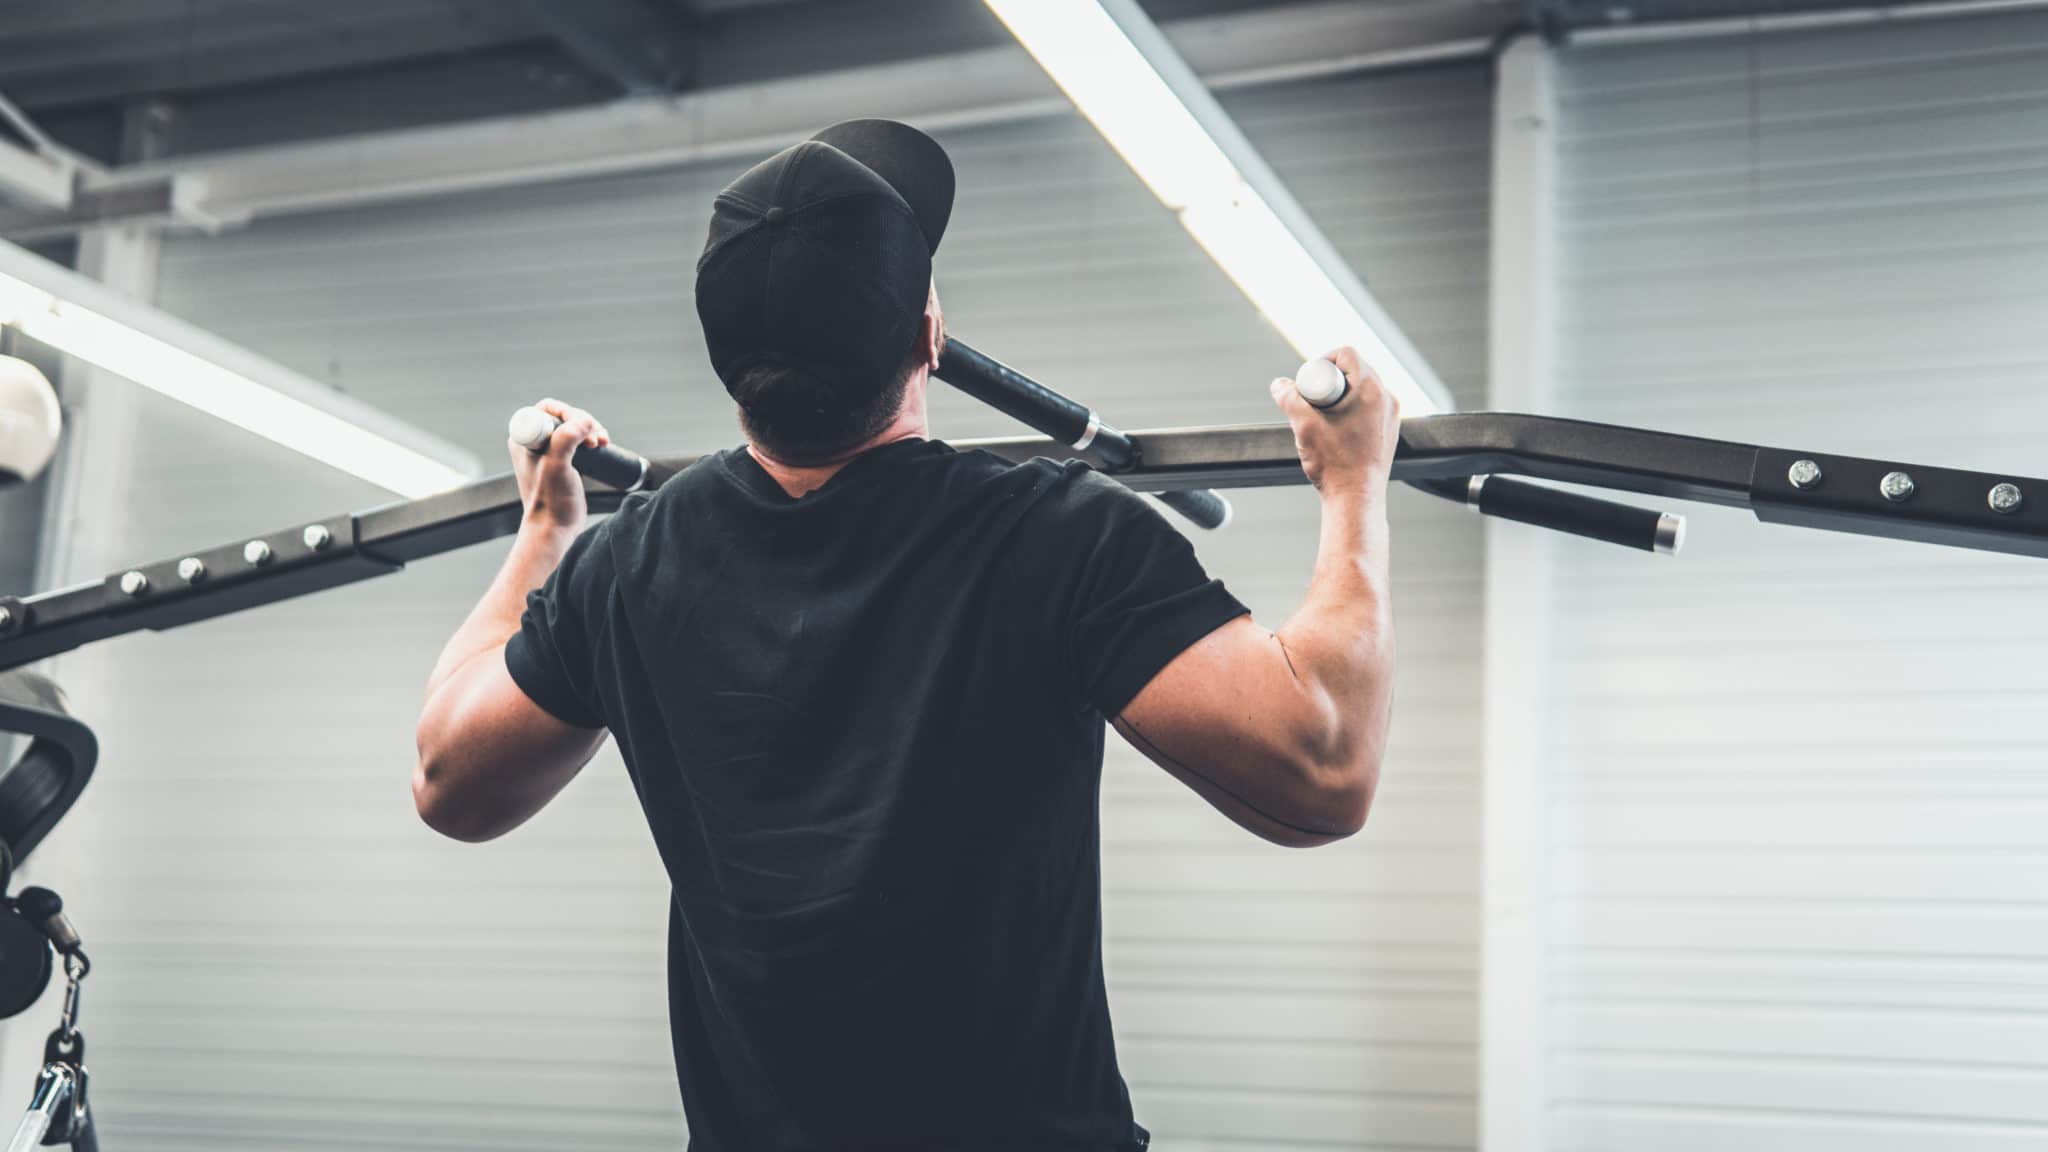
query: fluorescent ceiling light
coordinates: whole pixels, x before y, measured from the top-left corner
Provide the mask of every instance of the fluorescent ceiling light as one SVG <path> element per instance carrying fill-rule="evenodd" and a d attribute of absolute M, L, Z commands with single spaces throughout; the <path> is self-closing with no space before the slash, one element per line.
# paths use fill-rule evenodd
<path fill-rule="evenodd" d="M 1405 415 L 1421 415 L 1449 409 L 1448 394 L 1428 366 L 1264 165 L 1202 84 L 1132 0 L 985 0 L 995 13 L 1133 170 L 1305 360 L 1342 345 L 1353 346 L 1402 403 Z"/>
<path fill-rule="evenodd" d="M 399 495 L 412 499 L 460 486 L 478 474 L 474 457 L 403 422 L 154 308 L 122 296 L 95 281 L 43 259 L 14 244 L 0 243 L 0 322 L 69 355 Z"/>

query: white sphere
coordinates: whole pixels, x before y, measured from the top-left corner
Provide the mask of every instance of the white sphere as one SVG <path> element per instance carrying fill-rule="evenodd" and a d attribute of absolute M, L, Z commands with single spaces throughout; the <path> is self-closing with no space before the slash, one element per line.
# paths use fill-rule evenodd
<path fill-rule="evenodd" d="M 0 355 L 0 484 L 30 479 L 39 474 L 53 456 L 62 427 L 61 409 L 55 391 L 42 372 L 26 360 Z"/>
<path fill-rule="evenodd" d="M 1319 358 L 1304 362 L 1298 370 L 1295 379 L 1296 389 L 1303 399 L 1317 408 L 1329 407 L 1341 399 L 1349 387 L 1341 370 L 1331 361 Z"/>

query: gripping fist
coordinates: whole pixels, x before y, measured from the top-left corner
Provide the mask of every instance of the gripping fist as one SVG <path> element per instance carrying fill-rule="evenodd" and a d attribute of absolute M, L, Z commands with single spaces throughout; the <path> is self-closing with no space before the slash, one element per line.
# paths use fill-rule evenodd
<path fill-rule="evenodd" d="M 524 509 L 525 525 L 574 533 L 582 530 L 588 515 L 582 478 L 571 463 L 574 452 L 581 446 L 601 447 L 610 443 L 609 433 L 588 413 L 551 398 L 542 400 L 535 406 L 560 421 L 543 452 L 536 452 L 514 442 L 509 449 Z"/>
<path fill-rule="evenodd" d="M 1326 495 L 1386 486 L 1399 437 L 1399 403 L 1350 347 L 1342 347 L 1325 356 L 1343 372 L 1349 388 L 1344 397 L 1328 409 L 1318 409 L 1300 397 L 1291 378 L 1276 378 L 1269 388 L 1274 399 L 1291 424 L 1304 471 L 1317 490 Z"/>

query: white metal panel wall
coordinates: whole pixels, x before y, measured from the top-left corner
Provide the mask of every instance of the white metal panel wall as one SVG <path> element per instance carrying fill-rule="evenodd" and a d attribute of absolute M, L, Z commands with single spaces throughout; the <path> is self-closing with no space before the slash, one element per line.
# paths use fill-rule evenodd
<path fill-rule="evenodd" d="M 1168 1149 L 1255 1150 L 1473 1148 L 1476 1137 L 1478 679 L 1483 536 L 1475 516 L 1403 489 L 1394 503 L 1395 608 L 1401 656 L 1392 748 L 1375 814 L 1359 839 L 1310 853 L 1274 848 L 1244 835 L 1118 741 L 1105 786 L 1106 929 L 1112 1008 L 1137 1109 Z M 1282 89 L 1225 101 L 1235 118 L 1343 254 L 1361 271 L 1466 407 L 1483 395 L 1491 84 L 1489 67 L 1478 66 Z M 1215 298 L 1175 307 L 1191 328 L 1212 331 L 1213 352 L 1161 346 L 1134 377 L 1113 333 L 1086 361 L 1054 370 L 1129 426 L 1271 419 L 1270 401 L 1251 386 L 1295 359 L 1274 339 L 1232 335 L 1245 307 L 1210 267 L 1190 271 L 1217 286 Z M 1297 604 L 1315 550 L 1317 505 L 1306 489 L 1237 493 L 1239 517 L 1225 534 L 1199 541 L 1203 557 L 1272 626 Z M 1045 333 L 1018 332 L 1032 364 L 1060 358 Z M 1064 279 L 1055 269 L 1033 291 L 1051 297 Z"/>
<path fill-rule="evenodd" d="M 609 751 L 534 825 L 486 847 L 437 840 L 409 811 L 410 721 L 432 656 L 480 590 L 503 549 L 487 546 L 375 583 L 187 630 L 116 642 L 66 661 L 80 708 L 102 724 L 107 762 L 81 809 L 43 851 L 43 877 L 70 895 L 100 960 L 89 1002 L 95 1094 L 110 1140 L 161 1149 L 677 1147 L 682 1127 L 667 1050 L 662 951 L 666 887 L 623 773 Z M 1302 854 L 1258 844 L 1119 745 L 1105 783 L 1107 930 L 1114 1010 L 1140 1116 L 1173 1148 L 1470 1147 L 1473 1132 L 1474 758 L 1479 532 L 1458 510 L 1406 496 L 1396 510 L 1397 592 L 1404 664 L 1395 750 L 1375 826 L 1350 845 Z M 655 449 L 706 450 L 737 441 L 728 404 L 704 365 L 689 288 L 711 196 L 737 165 L 266 223 L 246 232 L 166 244 L 161 295 L 166 307 L 496 458 L 508 409 L 545 392 L 590 404 L 626 442 Z M 970 340 L 1101 406 L 1128 427 L 1270 419 L 1264 382 L 1295 358 L 1084 124 L 1062 118 L 949 134 L 964 190 L 939 271 L 951 323 Z M 1481 392 L 1489 78 L 1480 67 L 1313 83 L 1234 97 L 1245 128 L 1468 401 Z M 131 506 L 103 511 L 127 523 L 138 558 L 370 502 L 369 492 L 154 401 Z M 1305 490 L 1243 493 L 1230 531 L 1200 542 L 1205 557 L 1271 622 L 1293 606 L 1310 568 L 1316 503 Z M 937 430 L 955 438 L 1014 427 L 943 390 L 934 400 Z"/>
<path fill-rule="evenodd" d="M 1672 564 L 1587 546 L 1565 549 L 1557 579 L 1553 831 L 1558 846 L 1552 989 L 1552 1150 L 1923 1149 L 1976 1152 L 2048 1148 L 2048 614 L 2048 569 L 2039 562 L 1760 526 L 1743 514 L 1699 510 L 1686 556 Z M 1643 49 L 1569 50 L 1560 55 L 1560 408 L 1564 414 L 1786 446 L 2048 475 L 2038 432 L 2048 411 L 2048 19 L 2036 14 Z"/>

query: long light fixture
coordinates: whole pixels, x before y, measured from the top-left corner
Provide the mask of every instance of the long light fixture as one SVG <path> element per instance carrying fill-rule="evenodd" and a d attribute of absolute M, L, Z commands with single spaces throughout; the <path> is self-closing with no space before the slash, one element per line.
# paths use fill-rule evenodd
<path fill-rule="evenodd" d="M 15 244 L 0 242 L 0 322 L 57 350 L 404 497 L 414 498 L 460 486 L 478 473 L 476 458 L 395 418 L 146 304 L 124 297 L 93 280 L 40 257 Z"/>
<path fill-rule="evenodd" d="M 1149 188 L 1304 360 L 1341 345 L 1351 345 L 1400 400 L 1407 416 L 1449 410 L 1449 395 L 1427 364 L 1256 153 L 1200 80 L 1133 0 L 985 0 L 990 8 Z"/>

